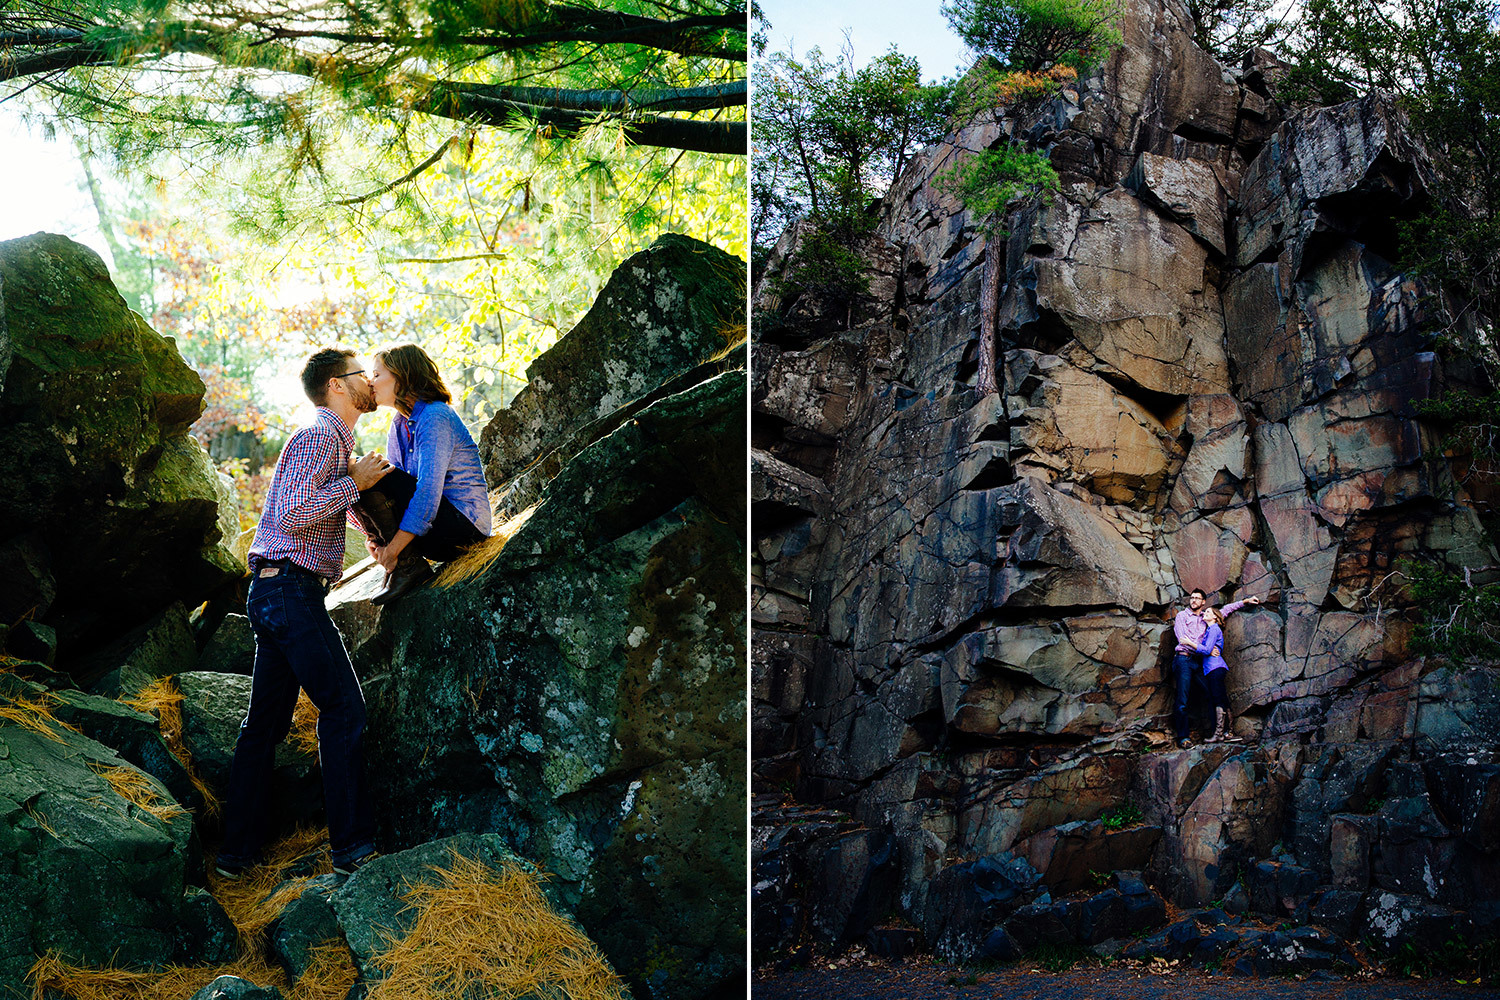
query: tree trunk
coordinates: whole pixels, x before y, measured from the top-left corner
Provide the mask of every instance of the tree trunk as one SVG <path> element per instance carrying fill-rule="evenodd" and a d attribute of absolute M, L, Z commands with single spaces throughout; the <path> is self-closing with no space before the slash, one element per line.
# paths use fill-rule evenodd
<path fill-rule="evenodd" d="M 999 238 L 989 237 L 984 252 L 980 304 L 980 322 L 976 386 L 980 399 L 998 391 L 997 334 L 1000 277 L 1004 266 L 1004 245 Z"/>

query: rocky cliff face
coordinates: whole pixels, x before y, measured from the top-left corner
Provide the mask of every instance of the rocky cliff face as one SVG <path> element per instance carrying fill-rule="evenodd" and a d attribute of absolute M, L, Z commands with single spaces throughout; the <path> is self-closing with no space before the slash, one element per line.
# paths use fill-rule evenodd
<path fill-rule="evenodd" d="M 1232 69 L 1197 48 L 1181 4 L 1144 0 L 1125 19 L 1125 44 L 1094 77 L 1069 85 L 1044 109 L 966 128 L 921 154 L 893 183 L 866 255 L 873 281 L 851 324 L 758 289 L 753 369 L 753 737 L 757 802 L 754 942 L 767 953 L 803 935 L 843 945 L 895 915 L 923 929 L 927 945 L 952 956 L 993 955 L 1039 941 L 1020 927 L 1054 927 L 1041 940 L 1090 944 L 1127 935 L 1121 920 L 1085 921 L 1058 899 L 1118 869 L 1144 873 L 1094 909 L 1157 895 L 1196 908 L 1215 900 L 1319 922 L 1334 935 L 1391 944 L 1414 940 L 1424 919 L 1487 922 L 1500 860 L 1477 833 L 1494 807 L 1495 670 L 1415 658 L 1390 574 L 1407 554 L 1492 573 L 1496 554 L 1433 431 L 1417 420 L 1412 401 L 1483 378 L 1466 360 L 1435 353 L 1431 292 L 1393 264 L 1396 222 L 1415 216 L 1429 199 L 1424 154 L 1390 104 L 1378 95 L 1337 107 L 1289 111 L 1274 100 L 1275 61 L 1263 53 Z M 1170 702 L 1170 618 L 1194 586 L 1218 602 L 1263 596 L 1226 626 L 1231 699 L 1243 745 L 1164 749 Z M 934 182 L 964 155 L 1014 136 L 1047 148 L 1063 180 L 1058 196 L 1011 213 L 995 239 Z M 975 390 L 983 337 L 997 340 L 999 393 Z M 1000 293 L 995 329 L 980 329 L 985 266 L 997 269 Z M 1256 947 L 1241 928 L 1220 943 L 1253 965 Z M 1163 919 L 1143 902 L 1129 934 Z M 770 267 L 796 251 L 790 231 Z"/>

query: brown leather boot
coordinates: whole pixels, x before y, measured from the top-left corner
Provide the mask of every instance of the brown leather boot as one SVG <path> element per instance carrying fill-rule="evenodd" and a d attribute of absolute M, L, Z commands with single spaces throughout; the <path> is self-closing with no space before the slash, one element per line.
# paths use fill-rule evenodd
<path fill-rule="evenodd" d="M 409 546 L 399 556 L 395 569 L 387 575 L 383 589 L 371 598 L 371 603 L 375 605 L 384 605 L 423 583 L 435 575 L 427 561 Z"/>
<path fill-rule="evenodd" d="M 1213 735 L 1209 738 L 1211 742 L 1218 742 L 1223 741 L 1225 734 L 1226 719 L 1227 713 L 1223 708 L 1215 708 L 1216 726 Z"/>
<path fill-rule="evenodd" d="M 377 545 L 387 545 L 394 536 L 398 528 L 390 502 L 384 494 L 372 490 L 361 494 L 350 509 L 369 539 Z"/>

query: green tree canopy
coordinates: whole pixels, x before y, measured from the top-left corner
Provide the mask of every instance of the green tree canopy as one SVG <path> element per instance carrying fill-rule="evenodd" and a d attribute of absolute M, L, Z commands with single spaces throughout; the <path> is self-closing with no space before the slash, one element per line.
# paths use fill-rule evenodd
<path fill-rule="evenodd" d="M 917 148 L 942 136 L 950 90 L 943 84 L 922 84 L 918 62 L 893 48 L 858 68 L 848 48 L 833 62 L 816 47 L 800 60 L 790 53 L 773 53 L 757 64 L 752 229 L 752 244 L 766 251 L 790 221 L 803 217 L 847 236 L 866 228 L 869 201 L 883 191 Z"/>
<path fill-rule="evenodd" d="M 1036 73 L 1061 63 L 1080 69 L 1099 61 L 1121 40 L 1117 24 L 1122 9 L 1119 0 L 948 0 L 941 8 L 956 32 L 974 52 L 997 57 L 1007 70 Z"/>

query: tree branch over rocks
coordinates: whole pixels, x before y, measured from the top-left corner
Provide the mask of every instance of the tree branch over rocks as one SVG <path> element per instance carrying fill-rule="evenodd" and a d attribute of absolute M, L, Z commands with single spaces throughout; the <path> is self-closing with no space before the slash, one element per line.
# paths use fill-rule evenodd
<path fill-rule="evenodd" d="M 196 6 L 197 19 L 101 24 L 85 29 L 49 11 L 46 4 L 22 2 L 22 10 L 0 10 L 0 84 L 89 66 L 173 72 L 172 57 L 196 54 L 231 70 L 265 71 L 304 77 L 342 90 L 350 106 L 412 111 L 501 128 L 547 130 L 545 134 L 568 138 L 596 124 L 618 124 L 627 143 L 744 156 L 748 146 L 746 122 L 677 116 L 746 107 L 747 86 L 732 67 L 745 61 L 746 18 L 734 6 L 669 19 L 562 4 L 519 4 L 508 21 L 493 13 L 488 24 L 438 23 L 417 33 L 386 25 L 356 31 L 357 18 L 288 13 L 280 17 L 248 15 L 226 3 L 218 12 L 215 1 Z M 653 85 L 625 64 L 643 52 L 656 54 L 648 63 L 674 62 L 665 80 L 685 86 Z M 570 71 L 618 86 L 522 86 L 521 81 Z M 324 5 L 351 14 L 358 6 L 351 0 Z"/>

